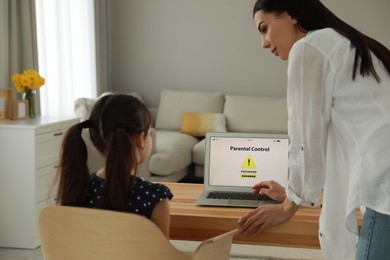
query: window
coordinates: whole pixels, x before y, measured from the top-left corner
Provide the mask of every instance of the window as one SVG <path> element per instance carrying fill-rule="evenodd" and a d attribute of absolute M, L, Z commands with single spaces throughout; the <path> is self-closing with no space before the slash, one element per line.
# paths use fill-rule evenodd
<path fill-rule="evenodd" d="M 73 101 L 80 97 L 96 97 L 96 63 L 94 13 L 94 5 L 93 0 L 53 0 L 49 1 L 43 0 L 36 0 L 37 39 L 38 45 L 39 72 L 46 80 L 44 87 L 40 88 L 40 103 L 42 115 L 74 115 L 73 107 Z"/>

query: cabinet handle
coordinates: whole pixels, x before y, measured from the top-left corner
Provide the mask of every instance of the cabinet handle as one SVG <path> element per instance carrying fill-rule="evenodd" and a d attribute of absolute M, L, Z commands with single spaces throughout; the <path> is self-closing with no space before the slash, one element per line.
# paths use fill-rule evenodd
<path fill-rule="evenodd" d="M 54 136 L 59 136 L 63 135 L 63 132 L 57 132 L 59 133 L 54 133 Z"/>

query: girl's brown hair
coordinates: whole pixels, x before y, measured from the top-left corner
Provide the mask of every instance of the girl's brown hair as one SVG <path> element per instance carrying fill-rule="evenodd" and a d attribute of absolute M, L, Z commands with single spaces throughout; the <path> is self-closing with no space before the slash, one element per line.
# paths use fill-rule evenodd
<path fill-rule="evenodd" d="M 81 135 L 83 128 L 89 128 L 91 139 L 95 146 L 100 151 L 106 156 L 105 173 L 106 181 L 99 208 L 121 211 L 126 211 L 127 205 L 128 197 L 132 188 L 134 177 L 130 174 L 137 169 L 137 158 L 135 141 L 138 135 L 143 131 L 147 137 L 151 124 L 151 117 L 150 112 L 145 105 L 133 96 L 117 94 L 119 95 L 108 95 L 101 98 L 95 105 L 92 110 L 89 120 L 82 122 L 71 127 L 65 134 L 61 150 L 60 160 L 58 174 L 59 178 L 58 197 L 58 203 L 62 205 L 77 206 L 83 206 L 88 191 L 90 175 L 87 164 L 87 149 Z"/>

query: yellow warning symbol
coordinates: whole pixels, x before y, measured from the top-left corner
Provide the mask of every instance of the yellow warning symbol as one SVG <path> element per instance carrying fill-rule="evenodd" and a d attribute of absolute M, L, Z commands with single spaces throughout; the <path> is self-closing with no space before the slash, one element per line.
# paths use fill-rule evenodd
<path fill-rule="evenodd" d="M 249 154 L 246 159 L 243 163 L 241 167 L 243 169 L 256 169 L 256 166 L 251 156 Z"/>

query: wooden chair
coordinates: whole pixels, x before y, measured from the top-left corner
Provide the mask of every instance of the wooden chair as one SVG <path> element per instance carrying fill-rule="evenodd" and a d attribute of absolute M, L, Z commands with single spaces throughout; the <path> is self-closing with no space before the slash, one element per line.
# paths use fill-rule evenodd
<path fill-rule="evenodd" d="M 135 259 L 139 260 L 146 259 L 188 260 L 229 259 L 230 252 L 233 236 L 238 233 L 237 229 L 212 238 L 202 242 L 194 252 L 183 252 L 174 247 L 157 226 L 150 220 L 139 215 L 105 210 L 63 206 L 50 206 L 42 209 L 39 218 L 39 231 L 44 259 L 51 260 L 93 259 L 98 260 Z"/>

